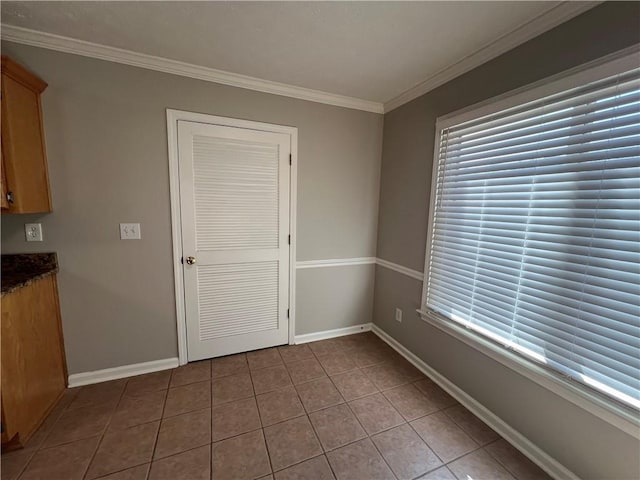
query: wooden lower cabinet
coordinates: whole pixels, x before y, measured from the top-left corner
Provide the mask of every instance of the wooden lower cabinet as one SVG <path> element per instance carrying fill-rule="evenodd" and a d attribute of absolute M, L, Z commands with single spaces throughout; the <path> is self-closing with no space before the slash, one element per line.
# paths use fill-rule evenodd
<path fill-rule="evenodd" d="M 3 296 L 1 308 L 1 368 L 2 446 L 15 447 L 23 446 L 40 425 L 57 402 L 67 385 L 67 373 L 58 299 L 56 276 L 52 274 Z"/>

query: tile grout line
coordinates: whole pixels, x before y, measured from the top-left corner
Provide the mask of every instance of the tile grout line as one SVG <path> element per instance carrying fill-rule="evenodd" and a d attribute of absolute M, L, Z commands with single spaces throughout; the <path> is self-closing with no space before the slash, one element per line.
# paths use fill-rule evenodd
<path fill-rule="evenodd" d="M 481 445 L 470 437 L 478 446 L 478 447 L 468 451 L 458 456 L 447 462 L 444 461 L 424 438 L 420 435 L 412 424 L 409 421 L 408 423 L 418 436 L 433 452 L 440 460 L 442 462 L 442 466 L 447 466 L 454 462 L 459 460 L 464 457 L 471 454 L 483 449 L 487 445 Z M 438 413 L 443 413 L 445 409 L 440 409 L 440 410 L 433 412 L 418 418 L 412 421 L 412 422 L 432 415 Z M 454 422 L 455 425 L 459 427 L 466 435 L 466 432 Z"/>
<path fill-rule="evenodd" d="M 379 434 L 400 426 L 398 425 L 384 429 L 372 435 L 370 435 L 368 431 L 364 427 L 353 409 L 347 401 L 347 406 L 350 410 L 363 429 L 363 430 L 367 436 L 367 438 L 381 457 L 383 461 L 387 466 L 394 477 L 398 478 L 391 466 L 386 459 L 376 444 L 372 437 Z M 392 407 L 400 416 L 403 420 L 405 425 L 407 423 L 403 416 L 391 405 L 391 402 L 389 402 Z M 375 383 L 369 378 L 369 379 L 375 386 Z M 367 378 L 369 377 L 363 372 Z M 378 393 L 382 394 L 380 390 Z M 387 398 L 383 395 L 383 398 Z M 364 396 L 359 398 L 365 398 Z M 372 394 L 371 396 L 376 394 Z"/>
<path fill-rule="evenodd" d="M 459 425 L 453 419 L 446 415 L 445 410 L 454 406 L 453 404 L 452 406 L 444 407 L 437 410 L 421 416 L 406 422 L 418 436 L 440 460 L 442 464 L 441 466 L 446 466 L 456 461 L 465 456 L 484 448 L 487 444 L 483 445 L 476 441 Z M 459 428 L 464 433 L 475 443 L 479 446 L 447 462 L 445 462 L 429 443 L 421 436 L 412 423 L 419 420 L 438 413 L 442 413 L 453 422 L 455 426 Z M 490 442 L 490 444 L 495 442 Z"/>
<path fill-rule="evenodd" d="M 257 400 L 257 396 L 255 393 L 255 387 L 253 384 L 253 379 L 250 375 L 252 385 L 252 389 L 254 393 L 254 397 L 253 397 L 256 407 L 260 424 L 260 428 L 255 430 L 251 430 L 250 432 L 246 432 L 233 436 L 220 440 L 221 441 L 225 441 L 230 438 L 234 438 L 244 434 L 254 432 L 252 431 L 260 430 L 263 442 L 264 442 L 265 448 L 267 454 L 267 458 L 269 463 L 269 469 L 272 476 L 274 472 L 271 457 L 268 444 L 266 440 L 266 436 L 264 430 L 264 425 L 262 420 L 262 416 L 260 410 Z M 212 463 L 211 473 L 212 478 L 213 480 L 213 465 Z M 213 463 L 213 442 L 212 444 L 212 461 Z"/>
<path fill-rule="evenodd" d="M 323 452 L 318 455 L 312 457 L 295 463 L 284 468 L 276 471 L 273 468 L 271 464 L 271 458 L 268 449 L 268 445 L 265 437 L 263 432 L 263 438 L 265 441 L 265 446 L 266 446 L 270 464 L 271 472 L 274 473 L 280 472 L 287 469 L 300 464 L 317 457 L 322 456 L 326 457 L 328 453 L 332 452 L 339 449 L 353 444 L 368 438 L 374 445 L 376 449 L 380 454 L 383 459 L 387 465 L 391 468 L 382 454 L 375 445 L 375 442 L 373 442 L 372 437 L 373 436 L 386 432 L 394 428 L 396 428 L 405 424 L 409 424 L 411 428 L 415 431 L 409 421 L 404 420 L 403 424 L 394 426 L 380 431 L 375 433 L 376 434 L 371 435 L 362 427 L 365 433 L 365 437 L 347 443 L 330 450 L 325 450 L 325 449 L 321 442 L 319 442 Z M 463 455 L 459 456 L 447 463 L 443 462 L 441 458 L 435 452 L 433 452 L 438 458 L 442 463 L 435 468 L 422 473 L 421 475 L 428 473 L 442 467 L 444 467 L 451 463 L 456 461 L 465 456 L 484 448 L 484 446 L 480 446 L 480 447 L 471 451 L 467 452 Z M 260 430 L 264 430 L 264 426 L 250 431 L 228 437 L 212 443 L 216 443 L 238 437 L 242 435 Z M 183 451 L 175 453 L 166 457 L 159 458 L 157 460 L 161 460 L 182 454 L 183 453 L 200 448 L 207 445 L 202 445 L 190 448 Z M 132 467 L 128 467 L 122 470 L 118 470 L 117 472 L 110 472 L 113 473 L 117 473 L 124 470 L 149 463 L 150 465 L 157 459 L 153 459 L 149 462 L 146 462 Z M 274 423 L 273 425 L 269 425 L 269 427 L 280 424 L 293 419 L 298 418 L 305 415 L 300 416 L 294 417 Z M 359 421 L 357 417 L 346 401 L 345 403 L 337 405 L 345 405 L 351 410 L 359 424 L 362 426 Z M 316 411 L 317 412 L 321 411 L 337 406 L 333 405 Z M 184 414 L 176 415 L 179 416 L 189 414 L 199 410 L 194 410 L 193 411 L 182 413 Z M 309 420 L 317 437 L 317 432 L 315 428 L 309 417 Z M 436 411 L 418 418 L 431 415 L 431 414 L 441 412 L 442 410 Z M 146 422 L 143 424 L 147 424 L 155 422 L 155 420 L 151 422 Z M 417 432 L 416 433 L 421 440 L 424 441 Z M 431 447 L 425 442 L 426 445 L 433 451 Z M 175 418 L 175 416 L 167 418 Z M 366 398 L 364 397 L 357 397 L 360 398 Z M 392 469 L 391 471 L 395 474 Z M 308 418 L 308 413 L 306 415 Z M 329 462 L 330 468 L 331 466 Z M 199 409 L 204 410 L 206 409 Z"/>
<path fill-rule="evenodd" d="M 311 346 L 307 347 L 311 354 L 310 358 L 300 358 L 290 362 L 285 362 L 278 348 L 274 348 L 287 374 L 290 384 L 261 394 L 264 395 L 292 387 L 304 413 L 275 423 L 268 427 L 274 426 L 304 416 L 311 426 L 315 438 L 321 448 L 321 453 L 278 470 L 280 472 L 321 456 L 325 457 L 335 477 L 335 473 L 327 455 L 332 452 L 368 438 L 374 446 L 374 450 L 382 457 L 384 463 L 395 477 L 395 473 L 373 440 L 373 436 L 381 434 L 395 428 L 408 424 L 411 429 L 430 449 L 440 461 L 440 465 L 421 474 L 425 474 L 440 468 L 446 468 L 454 462 L 479 450 L 483 450 L 499 465 L 516 478 L 515 474 L 487 449 L 487 447 L 501 440 L 500 436 L 494 440 L 484 443 L 475 440 L 460 423 L 445 412 L 456 405 L 449 405 L 410 420 L 400 413 L 395 406 L 386 396 L 384 392 L 406 385 L 414 385 L 423 378 L 407 380 L 383 390 L 379 388 L 370 376 L 371 372 L 365 371 L 371 367 L 390 364 L 389 358 L 376 363 L 361 366 L 354 360 L 355 367 L 329 375 L 325 367 L 320 360 L 321 357 L 325 359 L 336 352 L 343 353 L 350 358 L 358 349 L 349 346 L 347 351 L 339 348 L 319 355 Z M 445 463 L 440 457 L 420 435 L 411 423 L 437 413 L 441 413 L 457 427 L 474 441 L 477 447 Z M 341 405 L 346 405 L 348 409 L 364 432 L 366 436 L 327 451 L 320 440 L 317 429 L 311 420 L 310 415 L 335 407 Z M 369 434 L 351 407 L 350 402 L 369 397 L 380 393 L 402 419 L 402 423 L 379 431 L 373 434 Z M 326 406 L 312 412 L 305 406 L 298 390 L 298 386 L 317 381 L 327 377 L 331 385 L 337 392 L 343 403 Z M 354 371 L 358 371 L 375 386 L 376 391 L 350 400 L 346 400 L 332 378 Z M 171 382 L 177 369 L 172 369 L 168 385 L 164 390 L 164 401 L 161 415 L 150 460 L 146 462 L 109 473 L 109 475 L 148 464 L 149 468 L 146 475 L 150 473 L 159 439 L 160 428 L 165 419 L 166 403 L 171 389 L 185 386 L 206 381 L 212 382 L 217 379 L 231 376 L 235 373 L 213 378 L 213 371 L 212 362 L 208 360 L 209 366 L 209 380 L 201 380 L 191 381 L 182 385 L 171 387 Z M 324 376 L 307 380 L 296 385 L 291 377 L 288 366 L 306 360 L 314 359 L 319 364 Z M 260 430 L 267 453 L 271 473 L 275 474 L 268 445 L 266 441 L 265 428 L 260 410 L 257 401 L 258 397 L 253 380 L 253 371 L 257 371 L 277 365 L 272 365 L 255 369 L 248 368 L 249 377 L 251 382 L 253 396 L 260 424 L 259 428 L 219 440 L 222 441 Z M 107 422 L 101 433 L 96 435 L 100 437 L 95 450 L 85 469 L 83 477 L 87 478 L 88 471 L 94 461 L 98 451 L 103 443 L 116 414 L 125 396 L 126 387 L 129 382 L 128 378 L 124 383 L 116 404 L 109 414 Z M 39 451 L 69 444 L 81 439 L 75 440 L 45 448 L 42 447 L 66 412 L 74 410 L 69 408 L 75 400 L 75 395 L 61 410 L 38 447 L 34 449 L 33 454 L 18 475 L 23 475 L 28 466 Z M 209 442 L 211 455 L 210 460 L 210 473 L 213 478 L 212 452 L 213 440 L 213 429 L 211 424 L 210 437 Z M 195 449 L 201 448 L 205 445 L 199 445 L 162 458 L 170 458 Z M 166 418 L 173 418 L 206 409 L 195 409 Z M 211 387 L 208 392 L 211 406 L 210 405 L 211 414 L 213 411 L 213 390 Z M 132 427 L 157 422 L 154 420 L 130 426 Z M 423 391 L 417 388 L 421 395 L 429 398 Z M 245 353 L 245 361 L 248 367 L 248 362 Z M 236 399 L 226 403 L 230 403 L 240 400 Z M 336 339 L 330 339 L 323 342 L 331 341 Z M 76 394 L 80 393 L 80 388 Z"/>
<path fill-rule="evenodd" d="M 208 389 L 209 397 L 209 445 L 209 474 L 210 480 L 213 480 L 213 377 L 213 367 L 211 359 L 208 360 L 209 369 L 208 376 L 210 384 Z M 158 432 L 158 438 L 160 433 Z"/>
<path fill-rule="evenodd" d="M 479 448 L 472 451 L 464 455 L 465 456 L 475 453 L 481 450 L 485 452 L 489 457 L 490 459 L 494 461 L 508 473 L 515 479 L 518 480 L 518 478 L 515 473 L 510 470 L 506 465 L 504 465 L 496 458 L 485 448 L 488 444 L 487 445 L 483 445 Z M 456 461 L 464 457 L 459 457 L 453 460 L 449 464 Z M 489 444 L 494 443 L 493 441 Z"/>
<path fill-rule="evenodd" d="M 67 405 L 62 408 L 62 410 L 47 433 L 41 443 L 35 450 L 38 451 L 48 447 L 43 447 L 55 427 L 59 422 L 64 413 L 68 411 L 71 404 L 75 399 L 75 397 L 80 393 L 80 389 L 74 396 L 74 397 Z"/>
<path fill-rule="evenodd" d="M 398 479 L 398 477 L 376 444 L 371 436 L 367 437 L 371 443 L 378 454 L 393 476 L 397 479 Z M 377 432 L 380 433 L 384 433 L 382 432 Z"/>
<path fill-rule="evenodd" d="M 190 452 L 211 445 L 211 443 L 207 444 L 191 447 L 176 453 L 163 457 L 159 458 L 156 460 L 152 460 L 135 465 L 126 467 L 125 468 L 108 473 L 107 476 L 125 471 L 130 469 L 139 467 L 145 465 L 151 466 L 154 462 L 164 460 L 178 456 L 184 453 Z M 245 433 L 251 433 L 260 429 L 256 429 Z M 99 477 L 99 478 L 95 480 L 99 480 L 103 477 Z M 144 424 L 152 423 L 153 422 L 148 422 Z M 235 438 L 234 436 L 229 438 Z"/>
<path fill-rule="evenodd" d="M 287 419 L 269 426 L 270 427 L 302 416 L 306 416 L 307 420 L 311 426 L 312 430 L 321 450 L 320 454 L 295 463 L 281 469 L 276 472 L 271 464 L 272 473 L 274 474 L 301 464 L 308 461 L 321 456 L 325 457 L 331 471 L 335 478 L 337 478 L 326 455 L 327 452 L 319 438 L 319 436 L 315 427 L 309 416 L 310 414 L 304 404 L 296 387 L 298 387 L 293 383 L 293 379 L 290 378 L 292 386 L 303 409 L 304 414 L 300 416 Z M 323 378 L 327 377 L 333 386 L 333 383 L 330 377 L 316 355 L 310 347 L 306 347 L 311 351 L 313 358 L 320 366 L 325 375 L 324 377 L 313 378 L 298 384 L 299 385 Z M 284 363 L 284 359 L 282 359 L 286 370 L 289 376 L 290 377 L 290 373 L 287 367 L 287 363 Z M 267 445 L 267 449 L 270 462 L 271 463 L 271 456 L 268 450 L 268 443 Z M 330 406 L 322 409 L 316 411 L 320 411 L 333 407 Z M 302 359 L 298 361 L 304 361 L 310 359 Z M 338 390 L 340 397 L 344 399 Z M 289 362 L 293 364 L 297 362 Z"/>
<path fill-rule="evenodd" d="M 445 468 L 446 470 L 450 472 L 450 471 L 444 462 L 443 464 L 437 466 L 427 471 L 422 473 L 415 477 L 412 477 L 411 480 L 418 480 L 425 475 L 429 474 L 441 468 Z M 454 480 L 456 479 L 455 475 L 451 472 L 451 476 L 452 475 Z"/>
<path fill-rule="evenodd" d="M 39 445 L 35 447 L 32 453 L 27 460 L 24 465 L 18 472 L 16 479 L 19 479 L 23 475 L 27 468 L 35 457 L 37 453 L 44 449 L 43 446 L 44 444 L 66 410 L 67 411 L 68 407 L 75 398 L 79 392 L 79 389 L 72 400 L 70 400 L 68 404 L 63 407 L 60 413 L 51 426 Z M 48 417 L 44 419 L 43 424 L 47 419 Z M 56 407 L 49 413 L 51 414 Z M 62 396 L 59 400 L 59 403 L 62 399 Z M 39 427 L 42 428 L 42 425 Z"/>
<path fill-rule="evenodd" d="M 276 472 L 272 467 L 272 472 L 275 476 L 275 473 L 282 471 L 313 459 L 323 455 L 327 459 L 327 463 L 330 465 L 327 457 L 326 456 L 326 452 L 320 440 L 316 430 L 309 416 L 309 413 L 306 408 L 298 392 L 295 384 L 294 384 L 287 367 L 287 363 L 284 363 L 286 371 L 289 376 L 291 381 L 291 385 L 303 409 L 304 413 L 305 414 L 301 416 L 306 416 L 307 420 L 311 426 L 312 430 L 317 441 L 321 449 L 322 453 L 320 454 L 293 464 L 281 469 Z M 314 358 L 318 363 L 328 379 L 328 376 L 325 370 L 322 365 L 317 358 L 317 357 L 311 348 L 307 347 L 315 358 Z M 291 419 L 300 418 L 300 417 L 294 417 L 272 425 L 277 425 L 278 423 L 282 423 Z M 308 383 L 317 379 L 311 379 L 307 382 L 302 382 L 299 384 Z M 323 378 L 322 376 L 317 378 Z M 295 363 L 294 361 L 290 363 Z M 299 361 L 305 361 L 304 360 Z M 269 456 L 270 458 L 270 453 Z M 332 472 L 333 474 L 333 469 Z M 284 362 L 284 358 L 283 361 Z"/>
<path fill-rule="evenodd" d="M 21 476 L 25 471 L 32 460 L 38 452 L 40 450 L 34 450 L 31 455 L 20 470 L 18 472 L 15 478 L 19 480 Z M 11 452 L 6 452 L 9 453 Z"/>
<path fill-rule="evenodd" d="M 441 465 L 435 468 L 439 468 L 442 466 L 446 466 L 446 463 L 434 449 L 419 433 L 412 424 L 411 422 L 407 422 L 410 427 L 418 437 L 422 440 L 438 459 L 441 463 Z M 426 415 L 418 418 L 423 418 L 432 414 L 428 414 Z M 431 413 L 436 413 L 440 411 L 440 410 L 436 411 Z M 419 419 L 416 419 L 412 421 L 415 421 Z"/>
<path fill-rule="evenodd" d="M 464 453 L 465 454 L 460 455 L 457 457 L 456 457 L 445 464 L 447 466 L 457 461 L 466 456 L 476 452 L 483 449 L 482 445 L 481 447 L 480 445 L 479 447 Z"/>
<path fill-rule="evenodd" d="M 294 384 L 289 371 L 278 349 L 278 353 L 283 363 L 284 367 L 288 377 L 291 382 L 291 386 L 296 395 L 296 397 L 300 403 L 302 407 L 304 414 L 303 416 L 305 416 L 307 421 L 311 425 L 312 431 L 322 451 L 321 455 L 324 454 L 324 449 L 317 434 L 314 429 L 313 424 L 311 421 L 297 390 Z M 272 475 L 276 473 L 271 462 L 271 455 L 268 449 L 268 443 L 267 445 L 267 449 L 271 467 Z M 283 469 L 279 470 L 280 471 L 298 464 L 307 461 L 311 459 L 306 459 L 301 462 L 288 466 Z M 300 418 L 301 416 L 297 416 L 299 417 L 294 417 L 290 419 L 285 420 L 282 422 L 291 420 L 296 418 Z M 269 426 L 270 427 L 279 423 L 277 423 Z M 266 442 L 266 434 L 265 436 L 265 444 Z M 315 458 L 314 456 L 310 458 Z M 283 388 L 290 387 L 288 386 Z"/>
<path fill-rule="evenodd" d="M 76 438 L 72 440 L 65 441 L 61 443 L 49 446 L 44 447 L 40 446 L 41 447 L 34 448 L 34 454 L 44 450 L 50 450 L 54 448 L 65 446 L 78 441 L 85 440 L 99 436 L 102 436 L 102 433 L 96 433 L 92 435 L 86 436 L 80 438 Z M 25 451 L 24 450 L 15 450 L 15 452 Z M 11 451 L 7 453 L 12 453 Z"/>
<path fill-rule="evenodd" d="M 273 472 L 273 474 L 282 472 L 289 469 L 297 466 L 309 461 L 322 457 L 326 458 L 330 468 L 333 474 L 333 469 L 331 469 L 331 466 L 327 456 L 325 452 L 323 452 L 319 454 L 303 460 L 290 465 L 279 470 Z M 334 473 L 334 478 L 338 478 L 336 477 Z"/>
<path fill-rule="evenodd" d="M 339 389 L 338 389 L 330 375 L 328 375 L 329 380 L 330 380 L 336 389 L 345 401 L 346 406 L 349 410 L 358 424 L 362 429 L 365 434 L 365 438 L 359 439 L 341 446 L 337 447 L 331 451 L 337 450 L 361 441 L 365 439 L 368 439 L 380 456 L 380 457 L 389 470 L 393 476 L 397 479 L 395 473 L 375 444 L 375 443 L 362 423 L 347 400 L 343 397 Z M 350 371 L 358 370 L 379 390 L 377 386 L 368 376 L 365 372 L 360 369 L 361 368 L 356 367 L 355 369 L 349 370 L 340 373 L 346 373 Z M 336 478 L 338 478 L 334 471 L 332 467 L 330 462 L 328 462 L 333 473 Z M 352 401 L 356 400 L 359 398 L 365 398 L 367 395 L 351 400 Z M 370 396 L 381 392 L 379 391 L 368 396 Z M 322 447 L 324 451 L 324 446 L 322 446 Z M 339 375 L 339 373 L 335 375 Z M 325 450 L 325 454 L 327 453 Z"/>
<path fill-rule="evenodd" d="M 124 382 L 120 393 L 117 400 L 111 410 L 107 421 L 101 432 L 90 436 L 75 439 L 49 446 L 43 446 L 51 435 L 63 416 L 67 413 L 85 407 L 94 407 L 102 405 L 107 405 L 107 402 L 101 403 L 82 405 L 76 408 L 70 408 L 82 390 L 89 386 L 81 386 L 70 401 L 62 408 L 40 443 L 34 449 L 22 468 L 19 470 L 16 478 L 20 478 L 31 463 L 36 455 L 41 451 L 60 447 L 71 444 L 78 441 L 90 439 L 96 437 L 100 437 L 96 445 L 96 447 L 84 470 L 82 477 L 86 478 L 89 469 L 104 439 L 107 434 L 112 421 L 125 395 L 126 387 L 129 381 L 128 377 Z M 129 426 L 132 427 L 153 423 L 157 421 L 160 423 L 163 419 L 163 415 L 170 384 L 168 384 L 166 389 L 162 389 L 157 391 L 165 391 L 163 407 L 163 411 L 160 419 Z M 144 463 L 126 468 L 131 468 L 149 463 L 145 461 Z M 156 434 L 156 443 L 157 445 L 158 434 Z M 172 376 L 174 370 L 172 368 Z"/>
<path fill-rule="evenodd" d="M 131 466 L 129 466 L 119 470 L 114 471 L 102 476 L 95 479 L 96 480 L 102 480 L 102 478 L 107 477 L 111 475 L 119 473 L 135 468 L 145 465 L 147 465 L 151 466 L 151 462 L 145 462 L 143 463 L 138 464 Z M 150 472 L 147 472 L 147 476 L 148 474 Z"/>
<path fill-rule="evenodd" d="M 329 458 L 326 453 L 324 455 L 326 459 L 332 474 L 335 479 L 339 478 L 338 477 L 336 471 L 335 471 L 333 466 L 332 466 L 330 461 Z"/>
<path fill-rule="evenodd" d="M 464 409 L 468 411 L 465 407 L 460 404 L 456 405 L 452 405 L 444 408 L 440 410 L 450 420 L 468 436 L 475 442 L 482 447 L 490 444 L 502 438 L 495 432 L 498 437 L 499 438 L 485 443 L 482 443 L 474 438 L 473 437 L 470 432 L 465 429 L 462 423 L 458 421 L 450 415 L 447 411 L 452 409 L 458 406 L 462 406 Z M 487 426 L 489 429 L 491 428 Z"/>
<path fill-rule="evenodd" d="M 357 423 L 365 434 L 365 438 L 362 438 L 337 447 L 334 449 L 327 451 L 322 443 L 321 446 L 326 455 L 328 453 L 355 443 L 356 443 L 365 439 L 368 439 L 374 447 L 382 459 L 389 469 L 390 472 L 397 478 L 395 474 L 386 460 L 379 450 L 378 450 L 369 433 L 366 429 L 362 424 L 360 420 L 353 410 L 353 409 L 349 403 L 344 397 L 340 391 L 335 384 L 331 376 L 327 374 L 328 375 L 327 376 L 334 387 L 338 392 L 341 397 L 345 402 L 344 404 L 349 411 L 350 411 Z M 379 388 L 375 384 L 366 374 L 366 372 L 363 372 L 356 364 L 356 368 L 347 370 L 343 372 L 338 372 L 334 375 L 339 375 L 343 373 L 347 373 L 356 370 L 361 371 L 364 376 L 377 388 Z M 328 457 L 327 458 L 331 471 L 337 479 L 337 476 L 330 463 Z M 322 368 L 322 363 L 316 354 L 316 358 Z M 315 428 L 311 421 L 312 428 L 316 429 Z M 366 398 L 366 394 L 365 396 L 358 398 Z M 326 369 L 323 367 L 326 374 Z M 373 395 L 376 393 L 372 393 L 371 395 Z M 376 392 L 377 394 L 381 392 Z M 327 407 L 330 408 L 332 407 Z M 314 353 L 315 356 L 315 352 Z"/>
<path fill-rule="evenodd" d="M 182 416 L 198 414 L 207 410 L 210 410 L 210 407 L 201 408 L 182 413 L 182 414 L 170 417 L 167 417 L 167 419 L 175 419 Z M 156 441 L 156 445 L 154 445 L 154 450 L 152 453 L 152 460 L 149 461 L 152 463 L 157 460 L 161 460 L 178 454 L 182 452 L 174 453 L 160 457 L 154 459 L 155 452 L 159 438 L 160 428 L 160 424 L 158 427 L 158 435 Z M 202 444 L 192 447 L 190 447 L 184 451 L 190 450 L 208 445 L 212 443 L 210 434 L 210 440 L 206 443 Z M 159 420 L 155 420 L 143 423 L 138 425 L 148 425 L 156 422 Z"/>
<path fill-rule="evenodd" d="M 162 425 L 165 419 L 164 415 L 169 395 L 169 392 L 171 387 L 171 383 L 175 369 L 176 368 L 172 369 L 165 394 L 162 411 L 161 413 L 155 440 L 154 444 L 149 461 L 149 469 L 147 473 L 146 478 L 150 476 L 156 450 Z"/>
<path fill-rule="evenodd" d="M 492 454 L 490 450 L 486 449 L 488 446 L 498 442 L 502 440 L 506 442 L 506 440 L 501 437 L 500 438 L 483 446 L 483 448 L 490 457 L 500 465 L 510 474 L 515 478 L 519 480 L 519 478 L 514 471 L 513 471 L 504 463 L 497 457 L 493 454 Z"/>
<path fill-rule="evenodd" d="M 363 427 L 366 437 L 348 443 L 327 451 L 325 451 L 321 443 L 319 444 L 324 451 L 320 454 L 305 460 L 301 461 L 279 470 L 276 471 L 279 472 L 292 466 L 297 465 L 313 458 L 317 458 L 319 456 L 326 456 L 326 453 L 334 451 L 345 446 L 347 446 L 370 437 Z M 179 452 L 163 457 L 157 459 L 153 459 L 148 462 L 144 462 L 140 464 L 125 468 L 108 474 L 115 473 L 142 465 L 151 464 L 157 460 L 161 460 L 179 455 L 182 453 L 200 448 L 207 445 L 206 444 L 189 448 L 183 451 Z M 245 434 L 255 432 L 259 430 L 264 430 L 265 427 L 259 427 L 245 432 L 230 436 L 220 440 L 210 443 L 219 443 L 219 442 L 231 439 L 236 438 Z M 268 426 L 269 427 L 281 424 L 291 420 L 305 416 L 309 417 L 307 413 L 301 415 L 283 420 L 280 421 Z M 185 412 L 175 416 L 167 417 L 165 418 L 175 418 L 179 416 L 187 415 L 202 410 L 207 410 L 205 408 Z M 348 406 L 346 402 L 340 404 L 334 405 L 312 412 L 313 413 L 319 412 L 336 406 L 343 405 Z M 158 421 L 157 419 L 131 426 L 147 425 Z M 394 426 L 376 433 L 376 435 L 387 431 L 398 426 Z M 247 397 L 251 399 L 255 397 Z M 362 399 L 366 397 L 358 397 Z M 271 473 L 275 473 L 273 469 Z M 288 387 L 284 387 L 279 390 L 286 388 Z M 223 405 L 233 402 L 228 402 Z M 312 426 L 313 427 L 312 421 L 310 422 Z M 246 398 L 240 400 L 246 400 Z M 359 421 L 356 416 L 356 420 Z"/>
<path fill-rule="evenodd" d="M 122 390 L 118 399 L 110 414 L 109 418 L 104 427 L 99 440 L 89 462 L 88 462 L 83 474 L 82 478 L 86 479 L 90 468 L 96 456 L 98 451 L 104 440 L 104 438 L 113 418 L 113 416 L 117 410 L 118 407 L 123 398 L 125 389 L 129 379 L 126 379 L 122 386 Z M 79 391 L 78 394 L 79 395 L 81 391 Z"/>
<path fill-rule="evenodd" d="M 393 475 L 397 478 L 395 473 L 380 450 L 379 450 L 372 437 L 393 429 L 403 425 L 408 425 L 424 443 L 434 454 L 440 460 L 441 464 L 435 468 L 421 473 L 420 476 L 447 465 L 437 454 L 433 449 L 418 433 L 411 424 L 395 407 L 386 397 L 383 392 L 405 385 L 410 385 L 421 380 L 422 379 L 411 380 L 389 388 L 385 390 L 380 389 L 373 379 L 369 376 L 365 370 L 367 368 L 385 364 L 385 360 L 381 362 L 345 371 L 337 373 L 336 375 L 349 372 L 349 371 L 358 370 L 375 386 L 378 391 L 370 394 L 361 396 L 348 401 L 345 398 L 345 403 L 360 426 L 362 427 L 367 439 L 371 442 L 378 453 Z M 366 430 L 351 407 L 350 402 L 351 402 L 377 394 L 382 394 L 382 395 L 403 420 L 402 424 L 384 429 L 372 435 Z M 333 451 L 365 439 L 359 439 L 331 450 Z M 417 418 L 411 421 L 419 419 L 434 413 L 444 411 L 444 407 L 436 411 Z M 333 383 L 332 377 L 328 376 L 331 382 Z M 457 424 L 452 418 L 451 420 L 457 425 Z M 471 452 L 467 452 L 465 455 L 473 452 L 474 450 Z M 337 387 L 334 382 L 334 386 L 337 390 Z M 424 397 L 424 392 L 420 392 Z M 457 460 L 457 458 L 451 461 Z"/>
<path fill-rule="evenodd" d="M 266 453 L 267 453 L 267 457 L 269 464 L 270 471 L 273 476 L 274 472 L 275 474 L 272 461 L 271 457 L 271 453 L 270 451 L 268 442 L 266 440 L 266 435 L 263 426 L 260 430 L 265 447 Z"/>
<path fill-rule="evenodd" d="M 268 459 L 270 472 L 273 477 L 274 471 L 269 445 L 266 439 L 266 434 L 264 430 L 264 426 L 262 422 L 262 419 L 257 401 L 257 397 L 253 380 L 253 377 L 250 365 L 249 365 L 250 380 L 252 385 L 252 389 L 254 393 L 254 397 L 260 421 L 261 427 L 260 431 L 261 433 Z M 282 362 L 281 356 L 279 352 L 276 347 L 275 351 L 278 353 L 278 356 Z M 213 477 L 213 467 L 212 469 L 212 479 Z M 285 371 L 287 370 L 285 366 Z M 247 362 L 248 364 L 248 357 Z"/>
<path fill-rule="evenodd" d="M 310 380 L 309 382 L 304 382 L 298 385 L 303 385 L 307 383 L 325 378 L 327 378 L 342 400 L 342 402 L 324 407 L 318 409 L 311 412 L 307 410 L 307 408 L 302 401 L 302 399 L 299 395 L 299 393 L 295 387 L 297 393 L 301 401 L 303 408 L 308 415 L 318 412 L 323 411 L 328 409 L 340 405 L 348 403 L 344 398 L 340 392 L 333 383 L 330 377 L 328 376 L 326 377 L 320 377 L 317 379 Z"/>

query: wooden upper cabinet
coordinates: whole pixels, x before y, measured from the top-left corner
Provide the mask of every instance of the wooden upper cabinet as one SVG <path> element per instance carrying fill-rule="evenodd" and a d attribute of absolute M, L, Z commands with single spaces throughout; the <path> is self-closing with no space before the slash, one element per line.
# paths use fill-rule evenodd
<path fill-rule="evenodd" d="M 9 58 L 1 56 L 1 106 L 2 198 L 0 205 L 4 213 L 43 213 L 52 211 L 40 96 L 47 86 L 45 82 Z"/>

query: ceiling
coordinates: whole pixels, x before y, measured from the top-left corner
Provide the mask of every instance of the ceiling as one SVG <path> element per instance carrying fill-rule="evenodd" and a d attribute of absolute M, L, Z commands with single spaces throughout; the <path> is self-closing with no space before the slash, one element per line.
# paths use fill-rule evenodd
<path fill-rule="evenodd" d="M 381 103 L 387 102 L 495 43 L 564 2 L 546 1 L 484 2 L 138 2 L 24 2 L 2 1 L 1 23 L 63 36 L 270 81 Z"/>

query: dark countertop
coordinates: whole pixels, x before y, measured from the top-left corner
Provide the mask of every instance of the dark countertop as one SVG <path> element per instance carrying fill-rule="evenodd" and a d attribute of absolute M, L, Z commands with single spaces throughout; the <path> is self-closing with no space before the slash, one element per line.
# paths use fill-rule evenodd
<path fill-rule="evenodd" d="M 57 253 L 29 253 L 27 254 L 9 254 L 0 256 L 1 262 L 1 275 L 0 282 L 2 295 L 10 293 L 39 279 L 55 273 L 58 271 Z"/>

